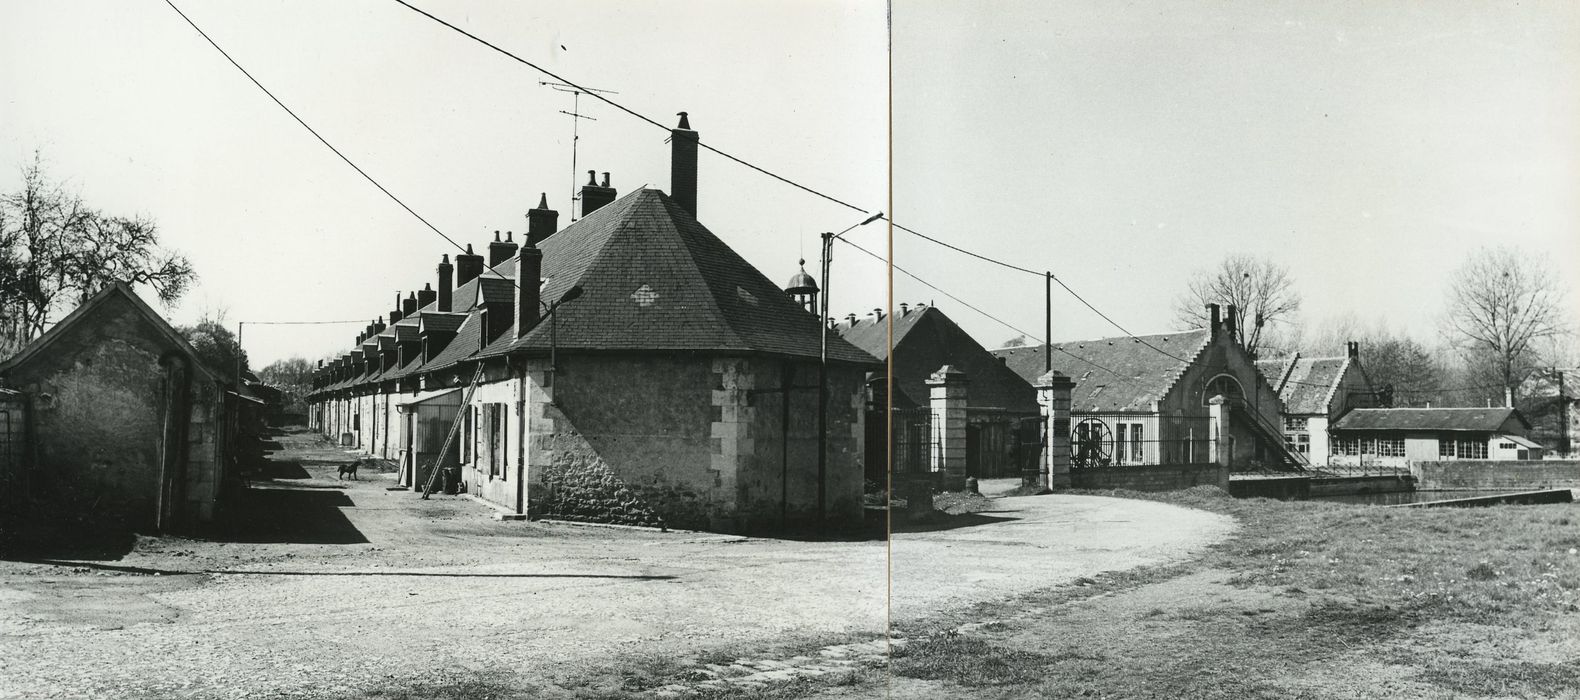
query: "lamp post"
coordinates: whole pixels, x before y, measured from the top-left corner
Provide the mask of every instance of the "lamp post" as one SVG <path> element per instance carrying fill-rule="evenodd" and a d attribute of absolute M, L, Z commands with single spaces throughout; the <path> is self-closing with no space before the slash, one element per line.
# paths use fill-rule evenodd
<path fill-rule="evenodd" d="M 828 360 L 830 267 L 833 242 L 855 228 L 866 225 L 884 217 L 883 213 L 879 212 L 837 234 L 826 232 L 821 235 L 821 294 L 819 320 L 820 332 L 820 355 L 818 369 L 818 381 L 817 440 L 818 444 L 817 465 L 817 490 L 818 528 L 822 527 L 826 518 L 827 427 L 827 366 Z"/>
<path fill-rule="evenodd" d="M 550 342 L 550 372 L 557 372 L 557 318 L 555 313 L 560 306 L 580 298 L 584 292 L 584 288 L 578 284 L 569 289 L 556 301 L 552 305 L 539 301 L 540 308 L 544 311 L 544 317 L 549 319 L 551 325 Z"/>

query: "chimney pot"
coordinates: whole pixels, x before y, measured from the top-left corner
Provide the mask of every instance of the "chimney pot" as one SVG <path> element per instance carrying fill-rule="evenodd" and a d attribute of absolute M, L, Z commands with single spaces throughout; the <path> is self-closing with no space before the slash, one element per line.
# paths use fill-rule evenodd
<path fill-rule="evenodd" d="M 453 310 L 453 293 L 454 267 L 450 262 L 447 254 L 443 254 L 441 261 L 437 267 L 437 275 L 439 287 L 437 291 L 437 310 L 443 312 L 449 312 Z"/>
<path fill-rule="evenodd" d="M 605 174 L 605 180 L 602 186 L 598 185 L 596 179 L 596 171 L 588 170 L 589 178 L 588 184 L 581 189 L 582 213 L 583 218 L 616 199 L 616 190 L 609 186 L 608 173 Z"/>
<path fill-rule="evenodd" d="M 1233 304 L 1228 304 L 1225 309 L 1224 328 L 1230 335 L 1231 339 L 1239 339 L 1237 319 L 1237 306 Z"/>
<path fill-rule="evenodd" d="M 436 302 L 437 294 L 432 288 L 431 284 L 425 283 L 424 288 L 417 293 L 418 308 L 424 308 Z"/>
<path fill-rule="evenodd" d="M 1210 336 L 1216 336 L 1221 325 L 1220 310 L 1220 306 L 1215 303 L 1210 303 L 1206 305 L 1209 319 L 1209 326 L 1208 328 Z"/>
<path fill-rule="evenodd" d="M 548 209 L 546 199 L 546 192 L 540 196 L 540 202 L 537 208 L 529 210 L 527 217 L 529 223 L 525 244 L 535 246 L 556 232 L 558 212 Z"/>
<path fill-rule="evenodd" d="M 403 317 L 410 317 L 418 311 L 418 303 L 415 293 L 408 293 L 407 297 L 402 303 Z"/>
<path fill-rule="evenodd" d="M 884 317 L 883 308 L 875 308 L 873 311 L 873 315 L 876 321 L 881 321 Z"/>
<path fill-rule="evenodd" d="M 488 267 L 495 268 L 515 255 L 518 246 L 512 241 L 500 239 L 499 231 L 495 230 L 495 240 L 489 244 L 489 250 Z"/>
<path fill-rule="evenodd" d="M 900 304 L 901 310 L 901 316 L 903 317 L 909 314 L 909 304 L 903 302 Z"/>
<path fill-rule="evenodd" d="M 685 112 L 681 112 L 679 125 L 671 133 L 671 198 L 695 218 L 697 217 L 697 194 L 699 134 L 692 130 Z"/>
<path fill-rule="evenodd" d="M 466 253 L 456 257 L 455 261 L 456 275 L 455 286 L 461 286 L 481 275 L 483 271 L 484 263 L 482 256 L 474 254 L 472 245 L 468 242 Z"/>

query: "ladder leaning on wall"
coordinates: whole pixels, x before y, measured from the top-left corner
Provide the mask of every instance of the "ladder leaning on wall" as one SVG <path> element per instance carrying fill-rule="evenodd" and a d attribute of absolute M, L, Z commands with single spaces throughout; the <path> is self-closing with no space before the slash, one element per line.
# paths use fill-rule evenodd
<path fill-rule="evenodd" d="M 443 444 L 434 461 L 434 465 L 426 482 L 421 496 L 424 500 L 428 499 L 432 492 L 441 469 L 443 460 L 451 446 L 455 441 L 464 417 L 469 410 L 471 400 L 482 378 L 484 371 L 483 363 L 479 362 Z M 416 474 L 416 460 L 413 454 L 413 473 L 414 479 Z"/>

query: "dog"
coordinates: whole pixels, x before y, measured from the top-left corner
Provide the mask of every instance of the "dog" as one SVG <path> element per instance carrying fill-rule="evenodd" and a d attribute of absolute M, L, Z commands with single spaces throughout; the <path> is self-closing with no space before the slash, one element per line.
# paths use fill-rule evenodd
<path fill-rule="evenodd" d="M 337 480 L 343 479 L 348 477 L 352 480 L 358 480 L 357 473 L 359 462 L 355 461 L 338 466 Z"/>

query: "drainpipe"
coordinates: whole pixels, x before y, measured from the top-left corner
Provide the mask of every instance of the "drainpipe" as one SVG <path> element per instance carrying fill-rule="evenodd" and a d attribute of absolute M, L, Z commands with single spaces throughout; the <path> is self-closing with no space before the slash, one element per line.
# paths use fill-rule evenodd
<path fill-rule="evenodd" d="M 528 452 L 526 443 L 529 439 L 527 414 L 528 408 L 528 392 L 527 388 L 529 380 L 528 364 L 523 358 L 518 381 L 518 398 L 517 402 L 518 422 L 518 449 L 516 491 L 516 514 L 524 518 L 527 516 L 527 492 L 525 482 L 527 475 L 526 460 Z"/>

